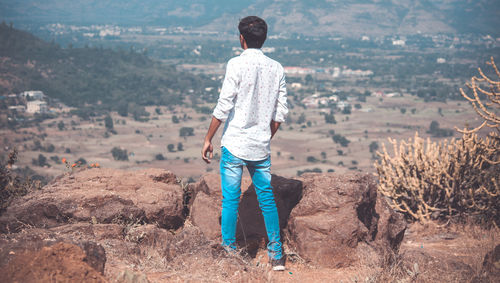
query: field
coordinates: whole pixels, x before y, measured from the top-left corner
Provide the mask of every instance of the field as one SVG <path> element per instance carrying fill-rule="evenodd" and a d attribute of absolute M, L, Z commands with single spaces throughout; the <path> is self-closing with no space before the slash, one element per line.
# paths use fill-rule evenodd
<path fill-rule="evenodd" d="M 102 167 L 128 169 L 135 169 L 149 167 L 164 168 L 172 171 L 186 181 L 195 180 L 206 172 L 218 172 L 218 164 L 216 160 L 210 164 L 205 164 L 202 160 L 200 154 L 202 143 L 210 121 L 210 114 L 198 113 L 190 108 L 180 107 L 174 108 L 160 107 L 159 115 L 154 106 L 146 109 L 150 114 L 149 121 L 145 122 L 136 121 L 129 117 L 122 117 L 115 113 L 110 113 L 114 123 L 115 134 L 107 133 L 103 117 L 95 117 L 85 121 L 63 112 L 58 118 L 46 120 L 36 127 L 18 129 L 15 133 L 6 129 L 1 130 L 5 155 L 15 145 L 19 151 L 19 161 L 16 166 L 29 166 L 38 173 L 50 177 L 54 177 L 72 169 L 54 161 L 66 158 L 70 165 L 80 158 L 84 158 L 88 164 L 97 163 Z M 432 102 L 425 102 L 417 97 L 407 95 L 402 97 L 367 97 L 366 102 L 351 101 L 361 105 L 360 109 L 353 107 L 351 114 L 347 115 L 339 113 L 335 114 L 336 124 L 326 124 L 323 112 L 330 113 L 328 108 L 307 108 L 295 106 L 290 112 L 291 123 L 283 124 L 280 130 L 272 141 L 272 169 L 274 174 L 290 177 L 296 176 L 301 171 L 318 168 L 323 172 L 331 171 L 340 172 L 355 171 L 374 172 L 373 155 L 370 151 L 370 144 L 376 142 L 380 151 L 382 143 L 389 145 L 387 138 L 408 139 L 418 132 L 420 137 L 431 137 L 427 132 L 432 121 L 437 121 L 440 128 L 452 129 L 456 126 L 462 129 L 468 121 L 471 127 L 479 123 L 471 106 L 466 101 Z M 129 161 L 114 161 L 111 151 L 115 146 L 127 150 Z M 350 141 L 346 148 L 332 140 L 332 130 Z M 49 165 L 41 167 L 32 165 L 32 160 L 37 158 L 41 153 L 45 156 Z M 194 129 L 194 136 L 181 137 L 179 132 L 182 127 L 190 127 Z M 220 154 L 220 135 L 223 129 L 220 129 L 214 140 L 216 159 Z M 306 121 L 301 124 L 295 123 L 303 112 Z M 66 128 L 60 131 L 56 125 L 62 120 Z M 55 149 L 51 152 L 43 150 L 52 144 Z M 172 123 L 173 115 L 179 117 L 179 123 Z M 40 141 L 41 149 L 37 149 L 34 145 L 36 140 Z M 167 149 L 167 144 L 173 144 L 173 152 Z M 178 150 L 178 143 L 182 143 L 183 151 Z M 164 160 L 156 158 L 159 153 L 163 156 Z M 459 133 L 454 130 L 454 137 L 459 137 Z M 388 150 L 392 152 L 392 147 L 388 145 Z M 213 108 L 214 104 L 205 106 Z"/>

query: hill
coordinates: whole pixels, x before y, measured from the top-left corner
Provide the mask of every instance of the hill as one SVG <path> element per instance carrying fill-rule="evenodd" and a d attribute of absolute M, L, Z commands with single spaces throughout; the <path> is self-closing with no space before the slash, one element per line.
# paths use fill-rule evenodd
<path fill-rule="evenodd" d="M 499 36 L 500 15 L 499 2 L 494 0 L 469 1 L 465 0 L 404 0 L 400 1 L 390 0 L 357 0 L 353 1 L 341 0 L 295 0 L 291 1 L 275 0 L 230 1 L 226 0 L 208 1 L 204 0 L 182 1 L 165 0 L 129 1 L 124 5 L 122 1 L 114 0 L 102 2 L 89 0 L 83 1 L 51 0 L 42 2 L 34 0 L 20 0 L 13 3 L 0 3 L 0 19 L 16 22 L 42 24 L 57 22 L 82 25 L 91 24 L 148 25 L 190 27 L 220 31 L 235 32 L 234 25 L 240 18 L 250 14 L 261 15 L 270 22 L 274 31 L 321 35 L 364 35 L 432 33 L 478 33 Z"/>
<path fill-rule="evenodd" d="M 174 66 L 167 66 L 152 60 L 145 54 L 131 50 L 127 51 L 97 48 L 63 48 L 53 43 L 46 42 L 28 33 L 11 27 L 3 23 L 0 27 L 0 93 L 8 94 L 33 89 L 41 90 L 52 98 L 56 98 L 70 106 L 80 106 L 84 104 L 99 104 L 113 108 L 120 102 L 133 102 L 139 105 L 160 105 L 181 104 L 185 98 L 185 93 L 200 94 L 201 86 L 206 87 L 212 82 L 202 77 L 177 71 Z"/>

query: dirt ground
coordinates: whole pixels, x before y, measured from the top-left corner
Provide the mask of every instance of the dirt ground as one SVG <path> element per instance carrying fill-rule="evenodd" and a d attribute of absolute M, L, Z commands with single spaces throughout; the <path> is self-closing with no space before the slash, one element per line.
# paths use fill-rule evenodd
<path fill-rule="evenodd" d="M 206 172 L 218 172 L 218 161 L 206 165 L 200 158 L 201 146 L 209 124 L 210 115 L 195 112 L 192 108 L 179 108 L 169 109 L 160 106 L 161 114 L 156 114 L 154 106 L 146 109 L 151 114 L 149 122 L 138 122 L 129 117 L 122 117 L 115 113 L 111 113 L 116 134 L 111 134 L 107 137 L 103 117 L 84 122 L 75 116 L 64 115 L 60 118 L 44 121 L 39 127 L 19 129 L 16 133 L 5 129 L 0 130 L 2 150 L 6 154 L 15 146 L 19 151 L 19 161 L 16 165 L 21 167 L 29 166 L 40 174 L 55 177 L 71 169 L 62 164 L 58 164 L 49 157 L 66 158 L 70 164 L 83 157 L 88 163 L 99 163 L 100 167 L 125 169 L 152 168 L 164 168 L 175 172 L 186 181 L 197 179 Z M 430 123 L 434 120 L 438 121 L 441 128 L 472 126 L 476 125 L 476 115 L 471 106 L 464 101 L 436 102 L 425 102 L 421 99 L 411 96 L 383 98 L 368 97 L 366 102 L 351 101 L 352 104 L 361 103 L 362 109 L 353 108 L 351 115 L 334 114 L 338 124 L 327 124 L 322 113 L 328 109 L 295 107 L 289 111 L 293 123 L 283 124 L 272 143 L 273 173 L 288 177 L 296 176 L 298 172 L 308 169 L 318 168 L 324 172 L 331 170 L 341 173 L 352 171 L 374 172 L 372 154 L 369 150 L 370 143 L 377 142 L 380 149 L 383 142 L 391 150 L 387 138 L 404 139 L 412 138 L 417 130 L 420 137 L 427 138 Z M 113 159 L 111 152 L 112 147 L 119 147 L 127 150 L 129 161 L 117 161 Z M 347 147 L 333 143 L 330 130 L 345 137 L 351 141 Z M 40 167 L 32 165 L 32 160 L 37 158 L 42 153 L 47 159 L 50 166 Z M 56 149 L 52 152 L 32 148 L 35 140 L 40 140 L 42 146 L 54 145 Z M 193 127 L 195 136 L 179 137 L 180 127 Z M 213 140 L 215 148 L 216 158 L 220 153 L 219 149 L 221 129 Z M 296 124 L 297 119 L 303 112 L 311 126 Z M 57 123 L 62 120 L 67 128 L 62 131 L 58 130 Z M 167 144 L 172 144 L 176 147 L 172 153 L 167 150 Z M 171 123 L 174 115 L 181 118 L 178 124 Z M 162 154 L 166 160 L 158 160 L 154 157 L 158 154 Z M 178 143 L 182 143 L 184 149 L 180 151 L 176 150 Z M 406 109 L 405 115 L 401 111 L 402 107 Z M 436 142 L 440 138 L 430 138 Z M 66 154 L 68 147 L 71 152 Z M 460 136 L 455 131 L 455 137 Z"/>
<path fill-rule="evenodd" d="M 500 232 L 499 228 L 483 229 L 473 225 L 452 225 L 448 227 L 440 227 L 436 224 L 423 225 L 418 223 L 410 225 L 400 248 L 399 256 L 391 262 L 382 267 L 368 266 L 352 266 L 344 268 L 327 268 L 316 266 L 306 262 L 290 250 L 286 249 L 288 257 L 285 272 L 273 272 L 267 262 L 266 252 L 261 249 L 255 258 L 243 258 L 244 264 L 262 271 L 257 274 L 249 274 L 247 278 L 245 273 L 238 269 L 233 270 L 234 273 L 241 273 L 239 282 L 248 282 L 256 280 L 262 282 L 470 282 L 481 273 L 484 258 L 487 253 L 493 250 L 496 245 L 500 244 Z M 155 272 L 149 273 L 143 270 L 151 282 L 164 282 L 166 278 L 170 282 L 210 282 L 225 281 L 219 274 L 215 274 L 211 277 L 206 277 L 201 280 L 198 272 L 194 270 L 188 274 L 180 274 L 174 271 L 170 272 Z M 190 264 L 190 259 L 185 259 L 186 266 Z M 479 282 L 496 282 L 487 279 Z M 204 261 L 201 258 L 195 260 Z M 205 276 L 207 272 L 202 272 Z"/>

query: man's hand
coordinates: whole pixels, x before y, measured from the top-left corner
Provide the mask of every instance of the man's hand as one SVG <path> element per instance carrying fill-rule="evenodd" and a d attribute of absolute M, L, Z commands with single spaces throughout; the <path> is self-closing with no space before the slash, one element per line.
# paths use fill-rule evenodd
<path fill-rule="evenodd" d="M 209 141 L 205 141 L 202 150 L 202 159 L 207 163 L 211 163 L 211 159 L 213 158 L 213 147 L 211 142 Z"/>
<path fill-rule="evenodd" d="M 272 119 L 270 124 L 271 132 L 271 139 L 272 139 L 278 130 L 280 126 L 281 123 L 280 122 L 276 122 L 273 120 Z"/>
<path fill-rule="evenodd" d="M 203 145 L 201 153 L 202 153 L 202 158 L 206 163 L 210 163 L 212 161 L 209 159 L 213 158 L 213 147 L 211 141 L 217 130 L 221 124 L 222 122 L 213 116 L 207 133 L 205 138 L 204 145 Z"/>

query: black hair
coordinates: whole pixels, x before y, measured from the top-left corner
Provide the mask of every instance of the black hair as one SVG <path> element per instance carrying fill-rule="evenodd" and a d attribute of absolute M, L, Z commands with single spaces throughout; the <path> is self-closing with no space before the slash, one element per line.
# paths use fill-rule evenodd
<path fill-rule="evenodd" d="M 256 16 L 249 16 L 240 20 L 238 27 L 240 33 L 246 41 L 248 48 L 261 48 L 267 36 L 267 26 L 266 22 L 262 19 Z"/>

